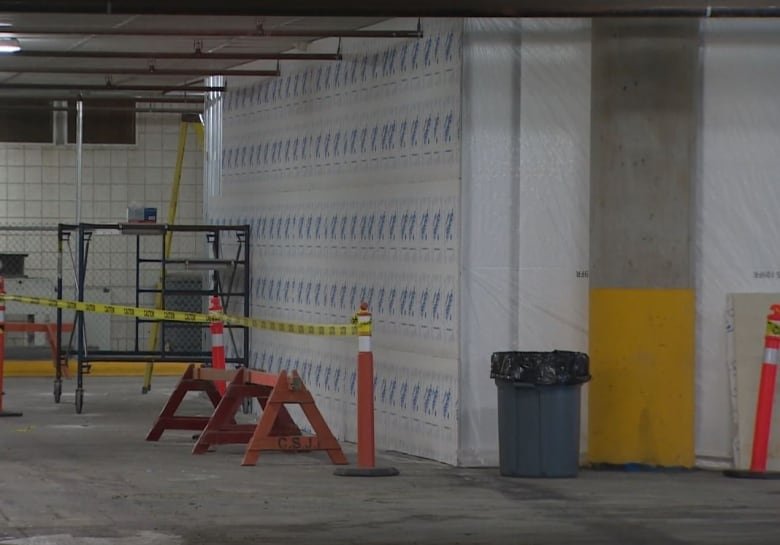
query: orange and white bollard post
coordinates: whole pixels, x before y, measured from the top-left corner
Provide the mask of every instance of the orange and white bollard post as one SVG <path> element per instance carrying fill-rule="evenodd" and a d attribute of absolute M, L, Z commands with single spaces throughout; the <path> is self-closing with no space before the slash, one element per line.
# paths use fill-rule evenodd
<path fill-rule="evenodd" d="M 210 327 L 211 337 L 212 369 L 224 370 L 226 367 L 224 341 L 224 325 L 222 321 L 216 320 L 211 322 Z M 209 313 L 222 313 L 223 310 L 218 296 L 212 296 L 210 300 Z M 225 381 L 215 381 L 215 385 L 220 394 L 224 396 L 226 389 Z"/>
<path fill-rule="evenodd" d="M 780 472 L 766 472 L 767 466 L 772 416 L 777 378 L 778 358 L 780 354 L 780 305 L 772 305 L 767 320 L 764 347 L 764 355 L 759 386 L 755 421 L 750 471 L 730 470 L 726 472 L 727 476 L 747 478 L 780 479 Z"/>
<path fill-rule="evenodd" d="M 5 299 L 3 296 L 0 300 L 0 417 L 11 417 L 22 416 L 22 413 L 18 412 L 4 410 L 4 373 L 5 351 Z M 6 292 L 4 286 L 4 278 L 0 277 L 0 295 L 4 296 Z"/>
<path fill-rule="evenodd" d="M 373 468 L 375 464 L 374 406 L 373 382 L 374 376 L 373 364 L 371 316 L 366 304 L 362 304 L 357 314 L 358 341 L 359 347 L 357 366 L 357 463 L 359 468 Z"/>
<path fill-rule="evenodd" d="M 394 476 L 399 474 L 398 470 L 392 467 L 380 468 L 376 467 L 375 452 L 374 413 L 374 373 L 372 343 L 372 316 L 368 308 L 368 304 L 364 302 L 355 316 L 358 338 L 357 381 L 357 467 L 340 468 L 335 471 L 336 476 Z"/>

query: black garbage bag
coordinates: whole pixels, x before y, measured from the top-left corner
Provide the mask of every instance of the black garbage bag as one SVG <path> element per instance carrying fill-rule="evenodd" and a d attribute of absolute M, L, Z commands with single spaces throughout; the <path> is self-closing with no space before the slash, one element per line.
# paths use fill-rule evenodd
<path fill-rule="evenodd" d="M 546 352 L 534 352 L 520 351 L 494 352 L 491 359 L 491 378 L 508 381 L 539 385 L 568 385 L 581 384 L 590 380 L 589 367 L 589 356 L 584 353 L 569 351 L 556 351 Z"/>

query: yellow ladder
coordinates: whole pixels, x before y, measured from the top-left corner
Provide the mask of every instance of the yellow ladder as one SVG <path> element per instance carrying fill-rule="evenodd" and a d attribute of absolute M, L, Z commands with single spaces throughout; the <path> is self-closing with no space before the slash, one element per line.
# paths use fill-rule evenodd
<path fill-rule="evenodd" d="M 183 165 L 189 127 L 194 129 L 200 150 L 204 147 L 204 128 L 200 116 L 193 114 L 183 114 L 180 125 L 178 142 L 177 157 L 167 216 L 167 224 L 171 225 L 175 223 L 179 197 Z M 151 388 L 151 384 L 154 367 L 154 362 L 148 362 L 145 369 L 142 393 L 148 393 Z M 160 321 L 153 322 L 148 344 L 149 351 L 155 351 L 158 342 Z M 173 232 L 167 231 L 164 236 L 164 259 L 168 259 L 171 253 Z M 155 310 L 163 307 L 163 294 L 159 290 L 155 296 Z M 161 271 L 161 277 L 157 284 L 156 289 L 161 290 L 163 280 Z"/>

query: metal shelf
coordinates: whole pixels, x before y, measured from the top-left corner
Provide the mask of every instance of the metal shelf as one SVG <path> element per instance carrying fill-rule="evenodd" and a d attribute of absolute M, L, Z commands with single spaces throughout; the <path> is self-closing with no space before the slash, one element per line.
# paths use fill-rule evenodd
<path fill-rule="evenodd" d="M 178 289 L 167 289 L 165 292 L 166 295 L 214 295 L 214 291 L 205 289 L 200 290 Z M 140 288 L 136 291 L 140 293 L 152 293 L 154 294 L 163 292 L 162 288 Z M 231 297 L 243 297 L 247 296 L 247 292 L 221 292 L 221 295 Z"/>
<path fill-rule="evenodd" d="M 244 316 L 250 316 L 250 243 L 251 229 L 249 225 L 180 225 L 132 223 L 82 223 L 77 225 L 71 224 L 60 224 L 57 229 L 59 246 L 57 297 L 63 299 L 63 242 L 77 239 L 79 260 L 75 265 L 77 292 L 81 301 L 84 297 L 91 241 L 99 235 L 127 235 L 136 237 L 135 260 L 135 307 L 141 307 L 141 294 L 155 293 L 161 310 L 191 311 L 180 306 L 207 308 L 207 297 L 218 296 L 227 308 L 233 297 L 240 301 Z M 207 363 L 211 361 L 211 352 L 191 349 L 201 348 L 202 331 L 210 325 L 171 321 L 161 321 L 135 318 L 135 349 L 127 351 L 93 351 L 87 349 L 85 329 L 84 312 L 77 312 L 75 329 L 77 370 L 77 395 L 83 395 L 83 377 L 90 362 L 182 362 Z M 166 249 L 170 248 L 170 235 L 177 233 L 202 233 L 210 258 L 201 256 L 166 258 Z M 249 366 L 249 348 L 250 332 L 247 327 L 233 324 L 225 324 L 226 334 L 225 342 L 234 356 L 226 359 L 228 363 L 243 366 Z M 175 271 L 177 277 L 186 270 L 193 270 L 192 278 L 203 278 L 193 272 L 197 270 L 210 272 L 209 289 L 202 289 L 202 281 L 190 290 L 187 285 L 171 288 L 167 285 Z M 141 324 L 160 322 L 158 342 L 153 350 L 144 350 L 141 344 Z M 160 286 L 155 288 L 141 287 L 141 273 L 143 264 L 153 264 L 159 272 Z M 190 327 L 197 336 L 191 342 L 166 342 L 166 332 L 176 334 Z M 63 351 L 63 312 L 57 309 L 57 351 L 62 359 L 71 355 Z M 141 237 L 159 237 L 159 245 L 144 243 L 143 252 L 157 255 L 142 255 Z M 230 241 L 230 255 L 222 255 L 223 245 L 226 241 Z M 61 383 L 62 369 L 58 364 L 55 384 Z M 195 304 L 180 304 L 188 297 L 192 297 Z M 242 338 L 236 339 L 235 330 L 243 331 Z M 144 266 L 143 273 L 155 270 Z"/>

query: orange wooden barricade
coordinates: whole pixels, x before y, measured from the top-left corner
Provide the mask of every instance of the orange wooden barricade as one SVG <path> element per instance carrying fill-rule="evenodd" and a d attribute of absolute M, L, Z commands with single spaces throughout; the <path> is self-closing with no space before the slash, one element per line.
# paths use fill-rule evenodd
<path fill-rule="evenodd" d="M 333 464 L 347 464 L 348 462 L 338 442 L 327 425 L 310 393 L 295 370 L 290 377 L 284 370 L 278 376 L 256 371 L 249 371 L 250 381 L 254 383 L 275 381 L 262 415 L 246 449 L 242 465 L 255 465 L 260 453 L 264 451 L 325 451 Z M 274 427 L 286 412 L 285 404 L 299 405 L 312 427 L 314 435 L 292 434 L 276 434 Z"/>
<path fill-rule="evenodd" d="M 199 431 L 206 427 L 211 416 L 176 416 L 176 411 L 188 392 L 195 391 L 204 391 L 208 396 L 214 407 L 217 407 L 221 400 L 221 396 L 214 384 L 215 374 L 220 373 L 220 379 L 224 380 L 227 374 L 232 374 L 236 372 L 226 371 L 217 372 L 210 369 L 204 369 L 191 364 L 186 370 L 148 434 L 146 438 L 147 441 L 158 441 L 165 430 L 192 430 Z"/>
<path fill-rule="evenodd" d="M 201 454 L 218 444 L 247 444 L 242 465 L 255 465 L 261 451 L 303 452 L 308 451 L 325 451 L 333 464 L 348 464 L 347 459 L 297 372 L 274 374 L 242 368 L 230 371 L 199 368 L 190 364 L 147 436 L 148 441 L 158 441 L 165 430 L 172 429 L 201 431 L 193 450 L 193 454 Z M 215 408 L 211 416 L 176 416 L 176 411 L 188 391 L 206 391 Z M 235 418 L 237 412 L 246 398 L 257 398 L 263 413 L 256 424 L 237 424 Z M 303 434 L 292 418 L 284 405 L 299 405 L 311 425 L 314 434 Z M 216 381 L 229 381 L 224 397 L 220 395 L 215 385 Z"/>
<path fill-rule="evenodd" d="M 221 444 L 244 444 L 248 443 L 256 428 L 256 424 L 235 424 L 235 416 L 245 399 L 254 398 L 258 400 L 261 408 L 265 408 L 272 388 L 266 384 L 255 384 L 249 381 L 250 371 L 242 368 L 236 371 L 232 379 L 228 384 L 225 393 L 208 422 L 201 433 L 193 449 L 193 454 L 201 454 L 207 452 L 211 446 Z M 300 434 L 300 430 L 286 410 L 284 410 L 275 424 L 273 432 L 280 435 L 290 435 Z"/>

